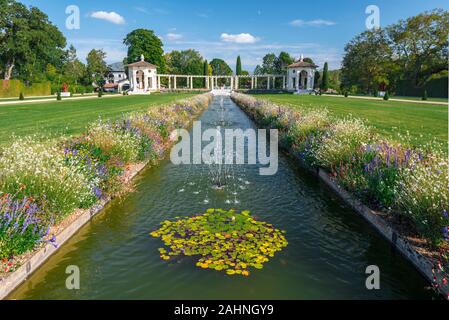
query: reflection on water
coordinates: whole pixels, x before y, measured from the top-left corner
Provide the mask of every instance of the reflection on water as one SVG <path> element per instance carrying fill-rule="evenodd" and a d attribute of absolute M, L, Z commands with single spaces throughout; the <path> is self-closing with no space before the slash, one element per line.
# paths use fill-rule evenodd
<path fill-rule="evenodd" d="M 226 178 L 226 183 L 219 187 L 210 182 L 215 169 L 207 165 L 186 165 L 176 166 L 166 161 L 156 168 L 147 169 L 138 179 L 136 191 L 124 199 L 113 201 L 106 209 L 83 228 L 9 298 L 18 299 L 28 298 L 37 299 L 227 299 L 379 299 L 431 298 L 431 292 L 425 291 L 426 282 L 402 257 L 391 251 L 389 244 L 373 231 L 369 225 L 338 200 L 335 195 L 316 179 L 300 171 L 287 157 L 280 155 L 278 173 L 273 176 L 260 176 L 258 166 L 229 165 L 221 174 Z M 161 261 L 157 248 L 162 247 L 161 240 L 149 237 L 149 232 L 155 230 L 162 220 L 204 212 L 209 207 L 251 211 L 254 216 L 273 224 L 280 229 L 285 230 L 289 245 L 266 264 L 262 270 L 256 270 L 248 277 L 231 277 L 219 272 L 197 268 L 190 256 L 168 261 Z M 216 97 L 209 108 L 201 117 L 203 129 L 225 123 L 226 127 L 246 129 L 255 126 L 229 98 Z M 78 265 L 81 273 L 81 290 L 71 292 L 65 288 L 65 270 L 68 265 Z M 365 270 L 368 265 L 378 265 L 381 273 L 381 290 L 368 291 L 365 287 Z"/>

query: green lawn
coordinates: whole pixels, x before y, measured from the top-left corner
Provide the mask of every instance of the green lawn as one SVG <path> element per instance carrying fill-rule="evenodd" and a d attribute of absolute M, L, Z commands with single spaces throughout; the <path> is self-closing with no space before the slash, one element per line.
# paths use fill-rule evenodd
<path fill-rule="evenodd" d="M 323 108 L 325 107 L 335 115 L 343 117 L 351 114 L 356 117 L 364 119 L 380 133 L 397 140 L 398 136 L 397 133 L 405 134 L 408 131 L 416 144 L 423 144 L 430 141 L 434 138 L 439 142 L 447 144 L 448 140 L 448 107 L 443 105 L 422 104 L 414 103 L 392 101 L 355 99 L 327 96 L 298 95 L 286 94 L 273 94 L 269 95 L 262 94 L 254 96 L 260 98 L 265 98 L 281 104 L 311 108 Z"/>
<path fill-rule="evenodd" d="M 5 105 L 0 105 L 0 145 L 9 141 L 12 134 L 19 136 L 24 136 L 34 134 L 49 136 L 74 135 L 79 134 L 85 129 L 87 124 L 96 120 L 100 117 L 104 119 L 114 119 L 125 113 L 133 111 L 146 110 L 151 106 L 171 102 L 175 100 L 192 96 L 192 94 L 184 94 L 175 93 L 171 94 L 154 94 L 146 96 L 141 95 L 133 96 L 125 96 L 106 98 L 97 98 L 77 100 L 68 99 L 61 101 Z"/>

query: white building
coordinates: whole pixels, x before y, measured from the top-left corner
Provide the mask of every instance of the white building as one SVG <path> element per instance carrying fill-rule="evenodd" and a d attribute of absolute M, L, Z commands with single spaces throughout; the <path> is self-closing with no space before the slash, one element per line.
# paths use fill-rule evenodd
<path fill-rule="evenodd" d="M 292 64 L 287 67 L 287 90 L 295 91 L 297 93 L 308 93 L 314 90 L 314 80 L 315 72 L 318 66 L 314 64 L 305 61 L 301 54 L 301 58 L 296 62 Z"/>
<path fill-rule="evenodd" d="M 105 80 L 104 91 L 119 92 L 129 89 L 129 82 L 124 68 L 123 63 L 118 62 L 108 66 L 110 70 L 106 74 L 104 80 Z"/>
<path fill-rule="evenodd" d="M 128 78 L 130 82 L 130 87 L 129 94 L 144 94 L 153 92 L 158 90 L 157 71 L 157 66 L 152 64 L 145 61 L 142 54 L 140 61 L 126 65 L 128 68 Z"/>

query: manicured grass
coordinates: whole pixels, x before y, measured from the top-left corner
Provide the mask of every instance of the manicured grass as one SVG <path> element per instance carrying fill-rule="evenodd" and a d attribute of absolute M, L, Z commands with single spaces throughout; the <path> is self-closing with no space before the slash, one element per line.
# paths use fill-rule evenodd
<path fill-rule="evenodd" d="M 422 100 L 422 97 L 418 97 L 404 96 L 392 96 L 390 97 L 395 99 L 412 100 Z M 446 98 L 440 98 L 428 97 L 427 101 L 433 102 L 448 102 L 448 99 Z"/>
<path fill-rule="evenodd" d="M 351 114 L 356 117 L 366 120 L 368 124 L 372 125 L 381 134 L 396 140 L 400 140 L 398 133 L 404 135 L 408 131 L 415 144 L 425 144 L 435 138 L 438 142 L 443 143 L 447 146 L 448 138 L 448 107 L 443 105 L 423 104 L 393 101 L 355 99 L 327 96 L 280 94 L 273 94 L 269 95 L 261 94 L 255 96 L 259 98 L 265 98 L 277 103 L 286 105 L 299 106 L 310 108 L 326 108 L 337 116 L 345 117 Z M 444 151 L 448 148 L 444 146 Z"/>
<path fill-rule="evenodd" d="M 0 105 L 0 144 L 4 144 L 10 140 L 12 134 L 19 136 L 24 136 L 34 134 L 46 136 L 57 137 L 63 135 L 73 135 L 80 134 L 86 127 L 90 123 L 96 120 L 100 117 L 104 119 L 115 119 L 126 113 L 133 111 L 140 111 L 148 109 L 151 105 L 157 105 L 192 96 L 192 94 L 154 94 L 146 96 L 141 95 L 137 96 L 124 96 L 108 98 L 97 98 L 76 100 L 68 99 L 61 101 L 22 104 Z"/>

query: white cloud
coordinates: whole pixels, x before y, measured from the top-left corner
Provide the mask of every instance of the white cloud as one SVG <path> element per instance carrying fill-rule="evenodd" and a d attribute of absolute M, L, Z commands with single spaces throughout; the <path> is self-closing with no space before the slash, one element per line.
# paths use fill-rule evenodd
<path fill-rule="evenodd" d="M 167 40 L 172 41 L 174 41 L 182 39 L 184 37 L 180 34 L 174 33 L 167 33 L 166 36 Z"/>
<path fill-rule="evenodd" d="M 321 19 L 318 19 L 307 21 L 299 19 L 298 19 L 291 21 L 289 24 L 292 26 L 300 27 L 301 26 L 331 26 L 337 24 L 333 21 Z"/>
<path fill-rule="evenodd" d="M 232 34 L 222 33 L 221 36 L 221 40 L 225 42 L 239 43 L 242 44 L 246 43 L 247 44 L 251 44 L 255 43 L 260 40 L 260 39 L 248 33 Z"/>
<path fill-rule="evenodd" d="M 100 11 L 95 11 L 97 12 L 93 12 L 90 16 L 93 18 L 105 20 L 115 24 L 125 24 L 125 19 L 119 14 L 115 12 L 111 11 L 112 12 Z"/>

